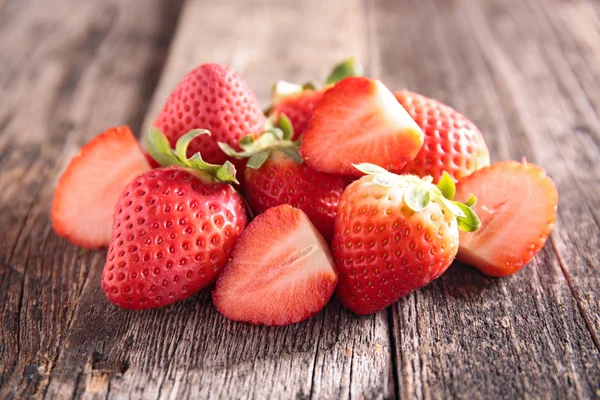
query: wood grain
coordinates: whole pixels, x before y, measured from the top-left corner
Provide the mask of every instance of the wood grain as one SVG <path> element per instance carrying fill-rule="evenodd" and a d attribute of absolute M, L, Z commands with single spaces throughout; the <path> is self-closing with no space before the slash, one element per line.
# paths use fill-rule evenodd
<path fill-rule="evenodd" d="M 185 397 L 218 398 L 240 397 L 263 398 L 271 396 L 282 398 L 314 396 L 328 398 L 369 396 L 374 397 L 393 396 L 394 386 L 387 312 L 362 319 L 355 317 L 335 301 L 317 316 L 303 323 L 282 328 L 257 327 L 228 321 L 213 309 L 208 289 L 188 300 L 163 310 L 135 313 L 115 309 L 107 303 L 98 285 L 85 286 L 66 344 L 69 348 L 58 361 L 48 394 L 71 392 L 83 396 L 110 397 L 113 392 L 139 398 Z M 314 78 L 323 80 L 330 65 L 350 55 L 361 56 L 365 46 L 362 6 L 358 0 L 341 3 L 277 1 L 277 17 L 264 24 L 264 18 L 274 7 L 275 2 L 259 2 L 243 5 L 235 1 L 222 1 L 217 4 L 205 1 L 187 1 L 184 7 L 165 68 L 144 125 L 149 126 L 168 94 L 186 72 L 202 62 L 211 61 L 228 63 L 241 72 L 264 103 L 268 102 L 271 83 L 278 78 L 301 82 Z M 242 21 L 224 28 L 217 23 L 237 14 L 245 15 Z M 297 20 L 309 23 L 299 36 L 297 30 Z M 100 270 L 94 270 L 89 282 L 99 281 Z M 109 307 L 110 317 L 102 317 Z M 225 48 L 214 43 L 228 43 Z M 199 35 L 198 26 L 205 27 Z M 210 15 L 205 12 L 210 3 Z"/>
<path fill-rule="evenodd" d="M 98 281 L 89 282 L 90 273 L 102 267 L 104 254 L 100 252 L 80 255 L 80 250 L 56 237 L 50 228 L 49 207 L 56 179 L 67 162 L 84 142 L 110 125 L 130 123 L 136 130 L 141 122 L 142 111 L 155 84 L 176 15 L 176 1 L 168 6 L 160 1 L 149 1 L 141 11 L 133 2 L 105 1 L 100 2 L 54 1 L 50 8 L 47 2 L 30 0 L 5 3 L 0 10 L 0 96 L 0 171 L 0 272 L 0 398 L 42 397 L 61 351 L 65 350 L 65 339 L 85 284 L 98 285 Z M 143 18 L 147 23 L 131 24 L 134 15 Z"/>
<path fill-rule="evenodd" d="M 393 309 L 393 328 L 399 377 L 399 394 L 403 397 L 497 398 L 518 396 L 572 398 L 591 398 L 599 395 L 600 368 L 597 344 L 599 282 L 593 267 L 597 265 L 599 229 L 594 207 L 598 200 L 598 133 L 597 116 L 572 70 L 561 55 L 563 49 L 547 17 L 563 15 L 562 10 L 543 12 L 526 2 L 426 1 L 417 9 L 407 2 L 381 1 L 376 5 L 383 81 L 395 87 L 405 87 L 441 99 L 471 117 L 481 127 L 494 160 L 526 158 L 544 167 L 557 184 L 561 200 L 556 228 L 544 250 L 524 270 L 510 278 L 490 279 L 467 267 L 456 264 L 436 282 L 400 301 Z M 410 16 L 402 26 L 395 23 L 392 11 Z M 560 36 L 580 27 L 562 22 Z M 428 34 L 423 36 L 421 21 L 428 19 Z M 581 199 L 581 188 L 590 186 L 587 198 Z M 412 39 L 399 42 L 390 39 L 401 35 Z M 589 90 L 598 93 L 597 81 Z M 575 7 L 570 3 L 563 8 Z"/>
<path fill-rule="evenodd" d="M 82 1 L 0 0 L 0 219 L 0 398 L 179 398 L 365 398 L 600 398 L 600 278 L 596 275 L 600 259 L 600 5 L 592 0 L 549 0 L 537 3 L 514 0 L 420 0 L 277 1 L 193 0 L 163 1 L 108 0 Z M 105 252 L 83 252 L 52 234 L 48 213 L 54 185 L 62 169 L 83 143 L 110 125 L 129 124 L 140 133 L 148 129 L 168 94 L 188 70 L 205 61 L 227 62 L 242 73 L 264 104 L 269 100 L 269 85 L 278 78 L 298 82 L 323 78 L 331 64 L 352 54 L 366 61 L 368 73 L 381 79 L 392 89 L 407 88 L 444 101 L 467 115 L 481 128 L 494 160 L 526 158 L 543 166 L 559 187 L 559 217 L 553 234 L 533 263 L 511 278 L 491 279 L 457 262 L 438 280 L 376 315 L 361 318 L 345 310 L 335 298 L 320 314 L 301 324 L 277 328 L 258 327 L 226 320 L 212 306 L 209 289 L 166 309 L 135 312 L 119 309 L 107 302 L 99 285 Z"/>

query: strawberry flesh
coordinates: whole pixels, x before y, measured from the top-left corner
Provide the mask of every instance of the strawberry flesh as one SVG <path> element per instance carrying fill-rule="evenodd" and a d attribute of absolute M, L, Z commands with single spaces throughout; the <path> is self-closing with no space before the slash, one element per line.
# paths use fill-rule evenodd
<path fill-rule="evenodd" d="M 398 171 L 409 161 L 415 157 L 423 145 L 424 134 L 421 129 L 398 102 L 393 95 L 380 81 L 361 77 L 348 77 L 339 82 L 325 93 L 313 112 L 313 119 L 304 135 L 301 152 L 307 163 L 316 170 L 335 174 L 361 176 L 362 174 L 351 165 L 358 163 L 373 163 L 393 171 Z"/>
<path fill-rule="evenodd" d="M 303 212 L 288 205 L 282 205 L 270 209 L 256 218 L 241 235 L 234 248 L 230 261 L 217 281 L 216 287 L 213 293 L 213 301 L 217 309 L 229 319 L 249 322 L 254 324 L 283 325 L 302 321 L 319 312 L 326 304 L 333 293 L 338 280 L 333 260 L 324 240 Z"/>
<path fill-rule="evenodd" d="M 556 218 L 558 195 L 554 182 L 546 175 L 544 170 L 530 163 L 511 161 L 503 161 L 482 169 L 459 181 L 456 188 L 456 201 L 466 201 L 473 193 L 477 198 L 477 203 L 472 207 L 481 220 L 481 228 L 475 232 L 460 232 L 460 243 L 457 259 L 477 268 L 485 274 L 498 277 L 513 274 L 530 261 L 543 246 L 553 227 Z"/>
<path fill-rule="evenodd" d="M 105 247 L 110 243 L 113 212 L 120 192 L 133 178 L 149 170 L 150 166 L 136 139 L 128 127 L 124 126 L 109 129 L 97 136 L 83 147 L 78 155 L 73 158 L 60 178 L 54 193 L 51 216 L 55 232 L 78 246 L 91 249 Z"/>

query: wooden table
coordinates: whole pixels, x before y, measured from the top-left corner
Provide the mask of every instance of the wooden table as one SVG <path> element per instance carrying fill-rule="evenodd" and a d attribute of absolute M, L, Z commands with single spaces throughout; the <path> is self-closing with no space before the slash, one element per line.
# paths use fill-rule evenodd
<path fill-rule="evenodd" d="M 0 398 L 293 398 L 562 398 L 600 398 L 600 281 L 597 274 L 600 254 L 600 3 L 592 1 L 454 0 L 309 1 L 161 0 L 0 0 Z M 241 72 L 263 102 L 269 101 L 269 84 L 279 79 L 301 82 L 313 78 L 322 79 L 331 64 L 353 54 L 364 61 L 369 75 L 381 78 L 391 89 L 409 88 L 446 102 L 469 116 L 482 130 L 494 160 L 526 158 L 544 167 L 559 187 L 560 199 L 558 222 L 543 251 L 523 270 L 510 278 L 492 279 L 456 262 L 440 279 L 375 315 L 359 318 L 346 310 L 334 299 L 321 313 L 306 322 L 281 328 L 258 327 L 226 320 L 213 308 L 208 290 L 166 309 L 136 312 L 115 308 L 106 300 L 99 284 L 106 252 L 84 252 L 52 233 L 48 210 L 58 176 L 81 145 L 108 126 L 128 124 L 141 136 L 173 86 L 192 67 L 207 60 L 228 63 Z"/>

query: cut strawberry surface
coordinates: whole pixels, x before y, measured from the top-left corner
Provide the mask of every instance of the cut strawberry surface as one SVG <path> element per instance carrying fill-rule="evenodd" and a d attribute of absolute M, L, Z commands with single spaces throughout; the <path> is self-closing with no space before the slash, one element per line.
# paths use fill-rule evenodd
<path fill-rule="evenodd" d="M 97 248 L 107 246 L 111 238 L 112 218 L 117 198 L 124 187 L 134 178 L 151 169 L 136 139 L 127 126 L 109 129 L 93 139 L 83 147 L 78 155 L 73 158 L 60 178 L 54 193 L 51 215 L 54 230 L 58 235 L 66 238 L 76 245 L 87 248 Z"/>
<path fill-rule="evenodd" d="M 288 205 L 282 205 L 268 210 L 254 219 L 240 237 L 235 246 L 230 261 L 218 280 L 213 295 L 213 301 L 217 309 L 228 318 L 255 324 L 282 325 L 303 321 L 321 310 L 326 304 L 333 293 L 338 279 L 333 260 L 326 243 L 305 214 L 301 211 Z"/>
<path fill-rule="evenodd" d="M 394 96 L 380 81 L 361 77 L 348 77 L 339 82 L 325 93 L 313 112 L 313 119 L 304 135 L 301 152 L 306 161 L 312 168 L 325 172 L 344 175 L 360 176 L 360 172 L 354 168 L 351 164 L 366 163 L 374 163 L 392 171 L 398 171 L 409 161 L 415 157 L 423 145 L 424 133 L 403 107 L 396 100 Z"/>
<path fill-rule="evenodd" d="M 556 218 L 558 195 L 554 182 L 546 175 L 544 170 L 531 163 L 511 161 L 503 161 L 482 169 L 459 181 L 456 188 L 456 200 L 465 201 L 473 194 L 477 197 L 477 203 L 472 207 L 481 220 L 481 228 L 475 232 L 461 232 L 457 259 L 476 268 L 491 276 L 506 276 L 514 273 L 530 261 L 543 246 L 553 227 Z"/>

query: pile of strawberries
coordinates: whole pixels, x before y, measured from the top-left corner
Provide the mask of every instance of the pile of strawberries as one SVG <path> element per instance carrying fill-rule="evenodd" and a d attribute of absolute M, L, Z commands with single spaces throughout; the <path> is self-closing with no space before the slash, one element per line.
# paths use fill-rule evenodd
<path fill-rule="evenodd" d="M 212 295 L 216 308 L 228 318 L 257 324 L 282 325 L 301 321 L 322 310 L 334 292 L 345 306 L 359 314 L 375 313 L 440 276 L 456 258 L 492 276 L 506 276 L 519 270 L 542 248 L 555 222 L 558 197 L 554 184 L 541 168 L 527 162 L 505 161 L 490 165 L 488 149 L 477 126 L 449 106 L 409 91 L 390 92 L 381 81 L 361 76 L 360 66 L 351 58 L 336 66 L 322 87 L 279 82 L 274 86 L 271 106 L 265 111 L 240 75 L 224 64 L 204 64 L 191 71 L 172 92 L 147 136 L 144 152 L 128 127 L 111 128 L 90 141 L 71 162 L 58 182 L 51 211 L 55 233 L 84 248 L 109 247 L 101 284 L 110 302 L 132 310 L 162 307 L 185 298 L 216 282 Z"/>

